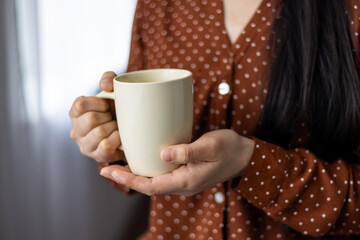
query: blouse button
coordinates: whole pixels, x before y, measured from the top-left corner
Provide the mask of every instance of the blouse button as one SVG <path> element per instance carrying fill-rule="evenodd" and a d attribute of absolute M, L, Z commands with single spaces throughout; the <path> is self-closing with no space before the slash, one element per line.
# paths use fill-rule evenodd
<path fill-rule="evenodd" d="M 223 82 L 221 83 L 220 83 L 218 87 L 218 91 L 220 95 L 225 95 L 229 93 L 230 91 L 230 87 L 228 83 L 224 82 Z"/>
<path fill-rule="evenodd" d="M 219 204 L 223 203 L 225 199 L 224 194 L 220 192 L 216 192 L 214 198 L 215 196 L 215 202 Z"/>

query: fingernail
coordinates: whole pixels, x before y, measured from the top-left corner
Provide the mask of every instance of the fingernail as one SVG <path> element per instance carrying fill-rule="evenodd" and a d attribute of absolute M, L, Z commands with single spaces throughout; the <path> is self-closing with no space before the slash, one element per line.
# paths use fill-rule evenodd
<path fill-rule="evenodd" d="M 167 148 L 161 151 L 161 159 L 165 162 L 171 162 L 172 160 L 172 150 L 171 148 Z"/>
<path fill-rule="evenodd" d="M 100 175 L 107 178 L 112 178 L 111 171 L 109 171 L 106 167 L 104 168 L 100 171 Z"/>
<path fill-rule="evenodd" d="M 102 77 L 101 82 L 105 84 L 112 83 L 113 80 L 109 78 L 103 78 Z"/>

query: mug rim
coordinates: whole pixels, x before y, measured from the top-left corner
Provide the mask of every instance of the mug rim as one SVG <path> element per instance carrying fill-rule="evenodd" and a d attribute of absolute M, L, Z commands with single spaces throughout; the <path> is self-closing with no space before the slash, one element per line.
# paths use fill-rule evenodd
<path fill-rule="evenodd" d="M 170 82 L 179 81 L 187 78 L 192 77 L 192 72 L 188 70 L 184 69 L 168 68 L 160 68 L 156 69 L 147 69 L 134 71 L 128 72 L 118 75 L 115 77 L 114 77 L 113 81 L 119 84 L 129 84 L 134 85 L 138 84 L 141 85 L 145 84 L 148 85 L 161 84 Z M 179 72 L 183 72 L 185 75 L 180 77 L 167 80 L 163 81 L 147 82 L 133 82 L 117 80 L 120 78 L 124 76 L 134 75 L 135 74 L 147 72 L 156 72 L 158 71 L 171 71 L 175 72 L 175 71 Z"/>

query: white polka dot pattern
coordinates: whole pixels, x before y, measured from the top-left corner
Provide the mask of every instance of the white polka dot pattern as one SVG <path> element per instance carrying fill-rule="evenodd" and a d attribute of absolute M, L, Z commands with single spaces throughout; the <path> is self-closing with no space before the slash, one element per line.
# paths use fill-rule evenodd
<path fill-rule="evenodd" d="M 325 163 L 303 148 L 309 138 L 305 124 L 301 124 L 292 142 L 291 150 L 285 150 L 274 145 L 255 138 L 255 149 L 251 160 L 241 180 L 235 179 L 229 183 L 219 184 L 208 190 L 191 197 L 169 195 L 152 197 L 149 227 L 148 231 L 142 235 L 141 239 L 221 239 L 225 236 L 229 239 L 311 239 L 310 236 L 321 236 L 325 234 L 360 234 L 360 165 L 351 168 L 340 159 L 332 164 Z M 150 68 L 183 68 L 192 71 L 194 78 L 195 107 L 194 112 L 194 140 L 208 131 L 224 128 L 230 128 L 241 134 L 250 136 L 254 134 L 257 122 L 267 90 L 266 76 L 269 71 L 269 47 L 268 43 L 276 0 L 264 0 L 235 43 L 231 45 L 225 28 L 222 0 L 139 0 L 135 15 L 131 50 L 128 71 Z M 354 47 L 357 48 L 359 20 L 358 0 L 352 0 L 352 23 Z M 341 239 L 353 239 L 342 236 Z"/>

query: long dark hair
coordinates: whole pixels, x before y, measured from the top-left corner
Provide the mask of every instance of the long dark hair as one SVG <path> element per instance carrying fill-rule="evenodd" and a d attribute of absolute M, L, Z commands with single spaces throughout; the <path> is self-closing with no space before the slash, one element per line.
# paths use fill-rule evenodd
<path fill-rule="evenodd" d="M 358 55 L 354 50 L 354 45 L 352 38 L 354 32 L 351 28 L 351 11 L 345 0 L 282 0 L 278 7 L 281 10 L 274 23 L 272 42 L 273 52 L 273 58 L 267 95 L 259 127 L 258 136 L 265 140 L 273 142 L 283 146 L 287 146 L 296 127 L 305 122 L 310 134 L 310 141 L 307 146 L 314 153 L 328 161 L 332 161 L 340 156 L 350 161 L 354 159 L 352 153 L 360 143 L 360 89 Z"/>

